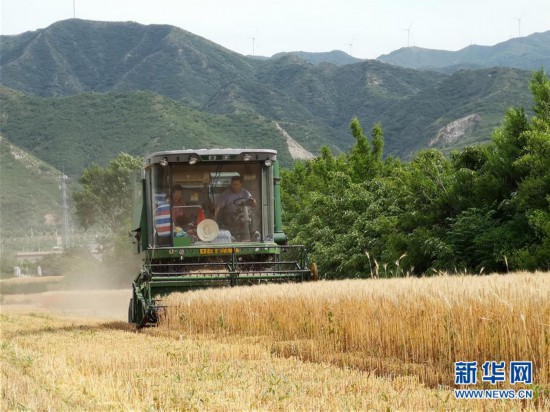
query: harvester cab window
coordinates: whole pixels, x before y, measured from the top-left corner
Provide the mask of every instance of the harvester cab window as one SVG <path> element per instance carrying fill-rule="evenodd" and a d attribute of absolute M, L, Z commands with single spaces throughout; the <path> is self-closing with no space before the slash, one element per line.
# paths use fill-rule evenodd
<path fill-rule="evenodd" d="M 269 172 L 259 163 L 221 163 L 214 162 L 199 164 L 178 163 L 163 167 L 156 165 L 150 168 L 150 187 L 153 228 L 153 237 L 156 246 L 183 246 L 240 242 L 259 242 L 273 237 L 268 216 L 272 207 L 271 198 L 266 191 Z"/>

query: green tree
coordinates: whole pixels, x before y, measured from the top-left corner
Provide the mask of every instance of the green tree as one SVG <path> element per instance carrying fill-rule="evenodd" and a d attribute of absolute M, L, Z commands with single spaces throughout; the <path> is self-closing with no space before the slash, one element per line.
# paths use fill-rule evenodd
<path fill-rule="evenodd" d="M 378 175 L 382 170 L 383 165 L 382 160 L 384 142 L 381 124 L 377 123 L 373 128 L 372 133 L 372 141 L 370 144 L 364 133 L 357 117 L 354 117 L 350 124 L 352 135 L 355 139 L 355 145 L 350 149 L 350 153 L 348 157 L 349 166 L 355 182 L 357 182 L 372 178 Z"/>
<path fill-rule="evenodd" d="M 533 74 L 533 79 L 529 86 L 535 102 L 533 109 L 536 115 L 537 121 L 534 123 L 541 125 L 543 129 L 547 129 L 550 124 L 550 80 L 542 69 Z"/>
<path fill-rule="evenodd" d="M 113 230 L 115 232 L 120 232 L 128 225 L 131 215 L 131 175 L 141 167 L 141 159 L 137 158 L 125 153 L 121 153 L 110 162 L 108 166 L 104 168 L 95 164 L 85 169 L 79 181 L 82 186 L 82 190 L 74 194 L 77 216 L 83 227 L 87 228 L 95 225 Z"/>
<path fill-rule="evenodd" d="M 550 268 L 550 79 L 541 71 L 534 73 L 531 88 L 535 103 L 533 109 L 536 115 L 531 121 L 529 130 L 523 133 L 526 142 L 522 154 L 515 162 L 516 166 L 526 174 L 518 185 L 516 195 L 513 199 L 518 212 L 525 215 L 533 238 L 533 244 L 516 253 L 518 263 L 530 269 L 537 268 Z"/>
<path fill-rule="evenodd" d="M 383 132 L 381 123 L 376 123 L 372 131 L 372 150 L 373 160 L 378 163 L 382 161 L 383 151 L 384 145 Z"/>

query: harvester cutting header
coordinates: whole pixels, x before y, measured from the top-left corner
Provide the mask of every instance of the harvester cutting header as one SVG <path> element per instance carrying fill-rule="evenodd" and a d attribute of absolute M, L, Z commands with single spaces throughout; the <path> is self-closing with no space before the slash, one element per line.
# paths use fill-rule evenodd
<path fill-rule="evenodd" d="M 144 262 L 141 272 L 133 283 L 133 295 L 129 307 L 129 322 L 142 326 L 156 323 L 162 296 L 175 291 L 184 291 L 200 288 L 257 284 L 263 282 L 307 281 L 317 277 L 315 264 L 310 267 L 304 246 L 286 244 L 286 237 L 282 230 L 279 168 L 276 150 L 217 149 L 158 152 L 147 156 L 134 184 L 133 215 L 133 229 L 136 234 L 138 253 L 141 253 Z"/>

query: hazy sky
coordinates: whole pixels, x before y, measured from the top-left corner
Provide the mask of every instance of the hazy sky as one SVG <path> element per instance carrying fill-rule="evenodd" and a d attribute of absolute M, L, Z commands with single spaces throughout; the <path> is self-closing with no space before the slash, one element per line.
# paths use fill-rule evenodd
<path fill-rule="evenodd" d="M 157 0 L 71 0 L 0 0 L 1 34 L 15 34 L 46 27 L 55 22 L 73 17 L 73 3 L 77 18 L 106 21 L 133 21 L 145 24 L 167 24 L 177 26 L 239 53 L 269 56 L 277 52 L 298 50 L 314 52 L 341 50 L 360 58 L 373 58 L 408 45 L 435 49 L 458 50 L 471 44 L 492 45 L 512 38 L 550 30 L 550 0 Z"/>

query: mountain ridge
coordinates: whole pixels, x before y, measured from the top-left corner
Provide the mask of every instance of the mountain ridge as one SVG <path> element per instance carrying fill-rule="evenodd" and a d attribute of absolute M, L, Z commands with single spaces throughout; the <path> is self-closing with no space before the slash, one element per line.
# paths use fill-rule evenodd
<path fill-rule="evenodd" d="M 325 64 L 343 65 L 356 63 L 366 60 L 362 59 L 356 58 L 340 50 L 333 50 L 328 52 L 309 52 L 303 51 L 281 52 L 272 55 L 270 59 L 277 59 L 289 55 L 295 55 L 312 64 L 320 64 L 327 63 Z"/>
<path fill-rule="evenodd" d="M 91 116 L 101 123 L 106 116 L 96 110 L 94 101 L 89 94 L 103 94 L 106 106 L 111 108 L 113 117 L 135 133 L 151 134 L 149 125 L 141 119 L 149 119 L 164 137 L 174 130 L 169 124 L 178 124 L 178 131 L 193 141 L 192 133 L 202 134 L 193 124 L 183 125 L 172 117 L 177 111 L 185 120 L 195 118 L 218 139 L 223 139 L 221 131 L 209 128 L 208 123 L 219 125 L 230 119 L 245 119 L 243 125 L 253 128 L 242 135 L 250 139 L 254 132 L 254 117 L 273 122 L 266 136 L 273 136 L 275 122 L 308 151 L 316 152 L 323 144 L 338 152 L 354 144 L 348 128 L 352 117 L 357 116 L 367 130 L 380 120 L 384 127 L 387 153 L 405 157 L 432 141 L 445 124 L 472 114 L 479 114 L 481 119 L 474 135 L 464 137 L 470 141 L 485 141 L 508 105 L 529 105 L 528 72 L 484 69 L 459 71 L 451 75 L 439 72 L 413 70 L 371 59 L 344 65 L 310 63 L 298 54 L 288 53 L 276 59 L 262 60 L 248 58 L 179 28 L 166 25 L 145 26 L 130 22 L 120 23 L 98 22 L 73 19 L 58 22 L 48 28 L 1 40 L 0 66 L 2 70 L 1 83 L 6 87 L 51 100 L 31 104 L 60 105 L 65 114 L 42 109 L 49 117 L 61 115 L 57 123 L 64 124 L 67 130 L 42 128 L 32 119 L 18 118 L 20 129 L 5 119 L 0 123 L 11 141 L 18 144 L 33 133 L 23 125 L 34 124 L 40 134 L 57 132 L 57 136 L 46 136 L 52 141 L 66 139 L 71 128 L 80 129 L 78 124 L 69 125 L 66 116 L 79 117 L 77 113 L 63 104 L 63 99 L 80 95 L 89 96 L 78 101 L 80 110 L 94 114 L 82 119 L 90 128 L 76 136 L 105 136 L 107 132 L 103 124 L 86 122 Z M 144 103 L 140 92 L 158 95 L 146 99 L 150 107 L 140 107 L 140 119 L 132 119 L 139 127 L 133 127 L 126 119 L 132 118 L 128 99 L 135 98 L 138 106 Z M 122 145 L 131 137 L 120 131 L 116 120 L 108 119 Z M 155 106 L 159 101 L 171 120 L 167 123 L 156 117 Z M 271 141 L 258 134 L 256 145 L 269 145 Z M 157 138 L 159 144 L 169 144 L 169 137 Z M 476 101 L 484 103 L 481 111 L 476 108 Z M 233 135 L 237 145 L 241 144 L 239 135 Z M 28 145 L 30 151 L 42 146 Z M 470 84 L 477 84 L 478 90 L 471 89 Z M 209 139 L 202 139 L 201 144 L 208 144 Z M 169 104 L 164 98 L 173 99 Z"/>
<path fill-rule="evenodd" d="M 514 38 L 491 46 L 471 45 L 457 51 L 429 49 L 414 46 L 399 49 L 387 54 L 379 56 L 377 60 L 387 63 L 420 70 L 438 70 L 449 73 L 462 69 L 488 68 L 496 66 L 514 68 L 525 70 L 537 70 L 542 67 L 550 73 L 550 31 L 540 32 L 524 37 Z"/>

